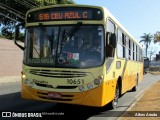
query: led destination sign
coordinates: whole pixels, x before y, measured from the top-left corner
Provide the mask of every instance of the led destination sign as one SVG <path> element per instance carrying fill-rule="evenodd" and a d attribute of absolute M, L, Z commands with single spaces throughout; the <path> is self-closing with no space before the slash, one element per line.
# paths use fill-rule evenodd
<path fill-rule="evenodd" d="M 36 11 L 30 12 L 27 16 L 27 22 L 40 22 L 47 21 L 64 20 L 101 20 L 103 16 L 102 13 L 102 11 L 98 9 L 94 8 L 85 8 L 67 7 L 59 8 L 60 7 L 56 8 L 49 8 Z"/>
<path fill-rule="evenodd" d="M 71 19 L 86 19 L 90 18 L 91 13 L 88 11 L 82 12 L 84 11 L 68 11 L 66 12 L 59 12 L 45 13 L 41 13 L 37 15 L 39 16 L 37 16 L 40 21 L 47 20 L 56 20 Z"/>

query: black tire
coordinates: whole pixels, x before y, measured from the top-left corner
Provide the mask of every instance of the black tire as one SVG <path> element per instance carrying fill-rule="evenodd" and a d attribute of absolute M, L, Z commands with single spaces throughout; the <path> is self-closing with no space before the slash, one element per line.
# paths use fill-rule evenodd
<path fill-rule="evenodd" d="M 115 97 L 111 102 L 109 105 L 111 109 L 115 109 L 116 108 L 118 104 L 118 100 L 120 93 L 119 87 L 118 84 L 117 84 L 115 92 Z"/>
<path fill-rule="evenodd" d="M 133 92 L 137 91 L 138 85 L 138 74 L 135 80 L 136 82 L 136 84 L 132 89 L 131 91 Z"/>

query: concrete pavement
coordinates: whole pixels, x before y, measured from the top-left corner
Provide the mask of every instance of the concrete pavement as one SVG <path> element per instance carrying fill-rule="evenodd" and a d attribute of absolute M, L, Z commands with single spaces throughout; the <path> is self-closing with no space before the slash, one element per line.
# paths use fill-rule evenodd
<path fill-rule="evenodd" d="M 0 84 L 14 82 L 20 82 L 21 80 L 21 76 L 2 76 L 4 77 L 0 77 Z"/>
<path fill-rule="evenodd" d="M 9 40 L 2 38 L 0 38 L 0 77 L 7 76 L 19 76 L 22 70 L 22 65 L 23 51 L 15 45 L 13 40 Z"/>

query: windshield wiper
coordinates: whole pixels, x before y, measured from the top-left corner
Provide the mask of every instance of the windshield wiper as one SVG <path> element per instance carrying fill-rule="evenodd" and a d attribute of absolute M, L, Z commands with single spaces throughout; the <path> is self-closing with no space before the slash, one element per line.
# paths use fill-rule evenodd
<path fill-rule="evenodd" d="M 62 54 L 62 49 L 64 44 L 68 38 L 71 38 L 75 33 L 77 33 L 80 28 L 80 27 L 82 25 L 82 22 L 77 22 L 74 27 L 74 26 L 70 29 L 70 31 L 66 34 L 65 29 L 64 30 L 62 35 L 62 41 L 61 41 L 60 54 Z M 66 35 L 65 35 L 66 34 Z"/>
<path fill-rule="evenodd" d="M 65 35 L 65 29 L 64 31 L 62 37 L 63 35 L 62 42 L 64 42 L 68 39 L 66 38 L 71 38 L 77 31 L 78 33 L 78 29 L 79 31 L 81 24 L 82 26 L 82 22 L 77 22 L 77 24 L 73 27 L 72 27 L 70 31 Z"/>

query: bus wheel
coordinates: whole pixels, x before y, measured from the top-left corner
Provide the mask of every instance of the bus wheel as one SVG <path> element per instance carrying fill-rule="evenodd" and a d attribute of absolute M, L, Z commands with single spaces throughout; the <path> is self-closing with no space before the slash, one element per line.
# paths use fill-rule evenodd
<path fill-rule="evenodd" d="M 138 85 L 138 74 L 135 80 L 136 81 L 136 85 L 132 88 L 131 92 L 132 91 L 134 92 L 137 91 Z"/>
<path fill-rule="evenodd" d="M 119 92 L 119 86 L 117 84 L 115 92 L 115 97 L 110 104 L 111 109 L 112 109 L 116 108 L 118 104 Z"/>

